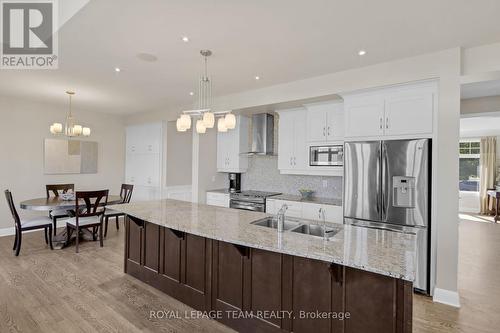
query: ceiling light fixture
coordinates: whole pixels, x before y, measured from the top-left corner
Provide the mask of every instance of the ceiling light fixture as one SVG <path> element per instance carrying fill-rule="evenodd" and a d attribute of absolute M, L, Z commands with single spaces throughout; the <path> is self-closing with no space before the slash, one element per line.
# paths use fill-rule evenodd
<path fill-rule="evenodd" d="M 358 50 L 358 55 L 361 56 L 365 55 L 366 53 L 366 51 L 364 50 L 360 50 L 359 52 Z"/>
<path fill-rule="evenodd" d="M 255 80 L 260 80 L 260 76 L 255 76 Z"/>
<path fill-rule="evenodd" d="M 189 42 L 189 38 L 187 36 L 183 36 L 182 39 L 182 41 L 186 43 Z"/>
<path fill-rule="evenodd" d="M 115 69 L 115 72 L 119 73 L 117 72 L 121 72 L 121 69 L 117 67 L 115 67 L 114 71 Z"/>
<path fill-rule="evenodd" d="M 53 135 L 64 135 L 68 137 L 83 136 L 90 136 L 91 132 L 90 127 L 84 127 L 76 123 L 75 119 L 72 113 L 72 98 L 76 93 L 72 91 L 66 91 L 66 93 L 69 97 L 69 110 L 67 115 L 65 124 L 63 133 L 63 127 L 61 123 L 56 122 L 51 125 L 49 129 Z"/>
<path fill-rule="evenodd" d="M 218 131 L 223 132 L 235 128 L 236 122 L 235 116 L 229 111 L 212 111 L 212 83 L 211 79 L 208 75 L 208 58 L 213 53 L 209 50 L 201 50 L 200 53 L 204 59 L 204 74 L 199 78 L 198 97 L 198 109 L 182 111 L 181 116 L 177 119 L 176 126 L 178 131 L 184 132 L 191 127 L 191 117 L 196 118 L 196 132 L 200 134 L 205 133 L 207 128 L 214 128 L 216 119 L 218 117 L 217 126 Z M 226 127 L 226 121 L 230 125 Z M 188 93 L 193 96 L 193 92 Z"/>
<path fill-rule="evenodd" d="M 194 96 L 194 92 L 189 92 L 190 97 L 191 96 Z"/>

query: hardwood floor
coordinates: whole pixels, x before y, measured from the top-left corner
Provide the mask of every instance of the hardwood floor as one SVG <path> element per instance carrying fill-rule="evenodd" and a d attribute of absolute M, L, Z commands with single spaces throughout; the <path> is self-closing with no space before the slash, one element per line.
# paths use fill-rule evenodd
<path fill-rule="evenodd" d="M 157 290 L 123 273 L 123 229 L 110 228 L 103 248 L 99 248 L 98 242 L 82 242 L 79 255 L 75 253 L 73 246 L 63 250 L 50 251 L 44 242 L 43 233 L 35 232 L 23 235 L 23 246 L 20 256 L 16 258 L 12 254 L 13 237 L 0 237 L 0 332 L 203 332 L 234 332 L 221 324 L 207 319 L 150 319 L 150 311 L 179 311 L 180 316 L 191 309 Z M 500 325 L 500 286 L 500 225 L 462 220 L 460 224 L 460 249 L 459 284 L 462 307 L 458 309 L 434 303 L 428 298 L 416 295 L 414 303 L 414 332 L 497 332 Z"/>

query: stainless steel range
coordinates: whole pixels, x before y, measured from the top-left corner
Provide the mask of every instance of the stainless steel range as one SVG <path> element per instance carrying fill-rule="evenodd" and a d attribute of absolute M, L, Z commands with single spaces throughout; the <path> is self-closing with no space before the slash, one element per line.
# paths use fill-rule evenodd
<path fill-rule="evenodd" d="M 282 194 L 277 192 L 273 192 L 255 191 L 250 190 L 248 191 L 243 191 L 235 193 L 230 193 L 230 208 L 234 208 L 238 209 L 265 212 L 266 208 L 266 198 L 277 195 Z"/>

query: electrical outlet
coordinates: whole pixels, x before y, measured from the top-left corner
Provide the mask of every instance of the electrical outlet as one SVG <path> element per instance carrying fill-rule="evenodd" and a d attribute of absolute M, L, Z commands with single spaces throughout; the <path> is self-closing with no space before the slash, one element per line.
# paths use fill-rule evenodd
<path fill-rule="evenodd" d="M 328 186 L 328 181 L 327 180 L 323 180 L 322 182 L 323 188 L 327 188 Z"/>

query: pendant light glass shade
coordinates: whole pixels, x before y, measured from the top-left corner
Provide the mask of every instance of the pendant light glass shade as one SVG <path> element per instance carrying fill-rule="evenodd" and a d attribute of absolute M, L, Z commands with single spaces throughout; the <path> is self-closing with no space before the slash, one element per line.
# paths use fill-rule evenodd
<path fill-rule="evenodd" d="M 90 136 L 91 133 L 91 129 L 87 127 L 83 127 L 82 130 L 82 135 L 85 136 Z"/>
<path fill-rule="evenodd" d="M 218 119 L 218 121 L 217 128 L 219 132 L 227 132 L 228 129 L 227 129 L 225 121 L 225 117 L 222 117 Z"/>
<path fill-rule="evenodd" d="M 197 120 L 196 125 L 196 129 L 197 133 L 202 134 L 206 133 L 206 128 L 204 124 L 203 120 Z"/>
<path fill-rule="evenodd" d="M 225 115 L 225 127 L 228 129 L 234 129 L 236 125 L 236 119 L 234 114 L 230 113 L 229 113 Z"/>
<path fill-rule="evenodd" d="M 203 122 L 206 128 L 213 128 L 215 124 L 215 117 L 213 113 L 208 111 L 203 114 Z"/>
<path fill-rule="evenodd" d="M 184 128 L 186 130 L 191 128 L 191 125 L 192 123 L 190 115 L 184 114 L 180 116 L 180 121 L 182 128 Z"/>
<path fill-rule="evenodd" d="M 78 136 L 82 134 L 83 127 L 80 125 L 74 125 L 74 126 L 73 130 L 75 135 Z"/>
<path fill-rule="evenodd" d="M 54 123 L 52 126 L 54 133 L 55 134 L 62 133 L 63 127 L 61 123 Z"/>
<path fill-rule="evenodd" d="M 182 126 L 182 123 L 181 118 L 178 118 L 176 122 L 176 125 L 177 131 L 181 132 L 185 132 L 187 129 Z"/>

